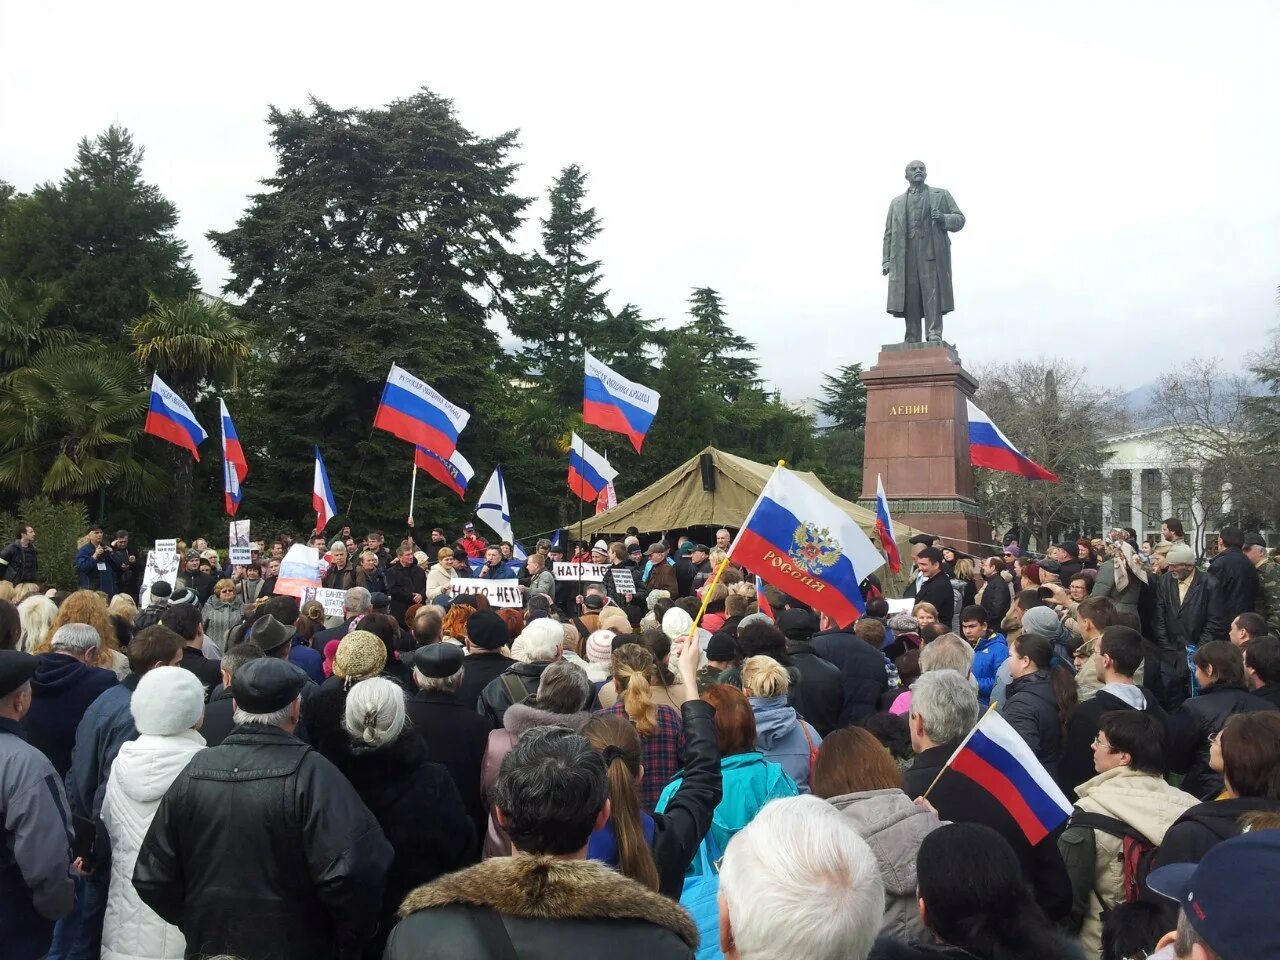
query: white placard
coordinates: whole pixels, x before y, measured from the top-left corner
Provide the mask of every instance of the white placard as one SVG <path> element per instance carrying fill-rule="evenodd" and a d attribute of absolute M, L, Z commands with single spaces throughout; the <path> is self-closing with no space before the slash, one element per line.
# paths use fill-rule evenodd
<path fill-rule="evenodd" d="M 164 580 L 172 587 L 176 585 L 180 564 L 180 558 L 176 548 L 177 539 L 155 540 L 152 551 L 148 554 L 139 595 L 139 603 L 144 607 L 149 604 L 148 595 L 152 584 L 159 580 Z"/>
<path fill-rule="evenodd" d="M 343 617 L 346 591 L 341 589 L 320 588 L 315 590 L 312 598 L 320 602 L 323 606 L 326 617 Z"/>
<path fill-rule="evenodd" d="M 582 563 L 568 562 L 558 562 L 554 564 L 553 573 L 557 581 L 565 580 L 598 582 L 603 580 L 605 574 L 611 567 L 607 564 Z"/>
<path fill-rule="evenodd" d="M 252 563 L 252 551 L 250 547 L 232 546 L 229 550 L 229 561 L 232 566 L 244 566 Z"/>
<path fill-rule="evenodd" d="M 250 520 L 234 520 L 229 523 L 229 546 L 234 548 L 239 547 L 249 548 L 250 544 Z"/>
<path fill-rule="evenodd" d="M 612 570 L 611 576 L 615 592 L 620 595 L 635 594 L 637 590 L 633 572 L 630 568 L 617 568 Z"/>
<path fill-rule="evenodd" d="M 899 613 L 911 614 L 915 602 L 912 598 L 894 599 L 890 599 L 886 598 L 890 615 L 901 614 Z"/>
<path fill-rule="evenodd" d="M 474 578 L 455 578 L 449 581 L 447 591 L 451 598 L 463 595 L 484 595 L 491 605 L 497 607 L 522 607 L 524 602 L 524 590 L 516 580 L 490 580 Z"/>

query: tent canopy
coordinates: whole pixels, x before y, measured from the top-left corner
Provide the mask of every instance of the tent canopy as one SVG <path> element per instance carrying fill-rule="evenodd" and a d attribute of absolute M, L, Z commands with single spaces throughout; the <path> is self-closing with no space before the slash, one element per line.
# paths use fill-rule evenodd
<path fill-rule="evenodd" d="M 583 536 L 602 534 L 623 534 L 631 525 L 646 534 L 699 526 L 719 526 L 740 528 L 775 468 L 709 447 L 639 492 L 618 503 L 613 509 L 584 520 L 582 526 Z M 793 471 L 796 476 L 840 507 L 879 546 L 874 513 L 833 493 L 811 472 Z M 699 459 L 704 455 L 710 456 L 715 479 L 714 491 L 704 490 Z M 895 534 L 900 543 L 919 531 L 895 522 Z"/>

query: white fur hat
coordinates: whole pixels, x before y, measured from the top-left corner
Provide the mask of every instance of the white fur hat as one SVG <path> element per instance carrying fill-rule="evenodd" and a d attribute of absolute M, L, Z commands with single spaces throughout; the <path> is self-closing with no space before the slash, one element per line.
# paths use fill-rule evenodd
<path fill-rule="evenodd" d="M 191 729 L 200 721 L 204 711 L 204 689 L 199 679 L 191 672 L 181 667 L 161 666 L 149 670 L 140 680 L 131 698 L 130 707 L 139 734 L 169 736 Z"/>

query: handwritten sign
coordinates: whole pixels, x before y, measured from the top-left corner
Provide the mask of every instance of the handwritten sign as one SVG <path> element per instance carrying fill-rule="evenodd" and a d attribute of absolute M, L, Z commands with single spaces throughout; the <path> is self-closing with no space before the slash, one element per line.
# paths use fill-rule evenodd
<path fill-rule="evenodd" d="M 467 578 L 455 578 L 449 581 L 447 591 L 451 598 L 463 595 L 484 595 L 491 605 L 497 607 L 522 607 L 524 602 L 524 592 L 517 580 L 491 580 Z"/>
<path fill-rule="evenodd" d="M 614 587 L 616 593 L 624 596 L 630 594 L 635 594 L 637 591 L 633 571 L 627 568 L 618 568 L 613 570 L 611 575 Z"/>
<path fill-rule="evenodd" d="M 611 568 L 606 564 L 558 562 L 554 564 L 553 573 L 557 581 L 575 581 L 579 580 L 597 582 L 602 581 L 606 572 Z"/>
<path fill-rule="evenodd" d="M 326 617 L 342 617 L 344 613 L 344 607 L 346 591 L 339 589 L 317 588 L 307 588 L 304 592 L 303 602 L 314 599 L 322 604 Z"/>
<path fill-rule="evenodd" d="M 153 547 L 154 553 L 176 553 L 178 540 L 175 538 L 170 539 L 155 540 Z"/>
<path fill-rule="evenodd" d="M 916 602 L 911 598 L 895 599 L 887 598 L 890 616 L 902 613 L 910 615 Z"/>
<path fill-rule="evenodd" d="M 229 548 L 229 561 L 232 566 L 244 566 L 252 563 L 252 552 L 250 547 L 233 546 Z"/>
<path fill-rule="evenodd" d="M 176 539 L 155 540 L 152 551 L 148 555 L 139 594 L 139 602 L 145 607 L 150 601 L 148 596 L 152 584 L 160 580 L 166 581 L 172 589 L 176 584 L 180 563 Z"/>

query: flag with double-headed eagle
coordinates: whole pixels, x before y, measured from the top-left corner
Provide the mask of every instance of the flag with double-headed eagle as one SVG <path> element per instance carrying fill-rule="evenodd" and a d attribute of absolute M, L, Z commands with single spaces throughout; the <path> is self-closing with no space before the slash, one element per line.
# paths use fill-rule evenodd
<path fill-rule="evenodd" d="M 806 603 L 844 628 L 866 611 L 859 583 L 886 562 L 855 520 L 787 468 L 777 467 L 752 509 L 729 551 L 730 558 L 787 594 Z"/>

